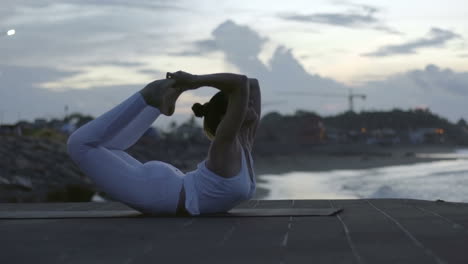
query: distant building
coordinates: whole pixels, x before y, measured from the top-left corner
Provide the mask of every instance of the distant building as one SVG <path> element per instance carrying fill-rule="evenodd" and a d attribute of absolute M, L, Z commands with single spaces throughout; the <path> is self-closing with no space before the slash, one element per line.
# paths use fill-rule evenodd
<path fill-rule="evenodd" d="M 311 115 L 302 117 L 302 124 L 298 130 L 298 137 L 299 143 L 304 144 L 317 144 L 322 143 L 325 139 L 326 134 L 325 133 L 325 127 L 322 121 L 319 117 Z"/>
<path fill-rule="evenodd" d="M 0 125 L 0 135 L 19 135 L 19 136 L 23 135 L 23 133 L 22 129 L 20 125 L 16 124 L 17 125 Z"/>
<path fill-rule="evenodd" d="M 347 143 L 348 141 L 348 137 L 346 132 L 345 131 L 334 128 L 328 127 L 326 130 L 326 136 L 327 142 L 332 143 Z"/>
<path fill-rule="evenodd" d="M 59 130 L 64 133 L 68 134 L 69 135 L 73 133 L 77 128 L 76 129 L 76 124 L 69 122 L 70 123 L 66 123 L 61 126 Z"/>
<path fill-rule="evenodd" d="M 368 134 L 366 141 L 367 144 L 391 145 L 393 145 L 401 143 L 401 139 L 396 130 L 389 128 L 385 128 L 381 129 L 377 129 L 371 130 Z"/>
<path fill-rule="evenodd" d="M 36 118 L 33 123 L 34 128 L 45 128 L 47 125 L 47 120 L 42 118 Z"/>
<path fill-rule="evenodd" d="M 440 128 L 418 128 L 420 129 L 413 130 L 408 133 L 408 138 L 409 136 L 410 143 L 414 144 L 429 143 L 441 143 L 445 142 L 445 130 Z"/>

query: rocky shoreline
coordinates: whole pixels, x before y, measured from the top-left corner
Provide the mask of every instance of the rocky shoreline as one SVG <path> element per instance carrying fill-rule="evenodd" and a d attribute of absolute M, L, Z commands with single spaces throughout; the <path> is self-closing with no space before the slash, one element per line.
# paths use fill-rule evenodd
<path fill-rule="evenodd" d="M 75 202 L 90 201 L 94 194 L 98 192 L 92 182 L 69 157 L 66 147 L 67 136 L 54 134 L 54 136 L 33 136 L 1 135 L 0 140 L 0 202 Z M 143 136 L 137 143 L 128 149 L 128 153 L 143 163 L 152 160 L 159 160 L 170 163 L 184 171 L 195 169 L 197 164 L 206 155 L 207 147 L 207 142 L 190 142 L 182 140 L 175 142 L 169 138 L 162 140 L 156 140 L 151 137 Z M 105 197 L 103 193 L 98 194 Z"/>
<path fill-rule="evenodd" d="M 89 199 L 94 193 L 91 181 L 76 167 L 69 158 L 66 152 L 66 145 L 61 141 L 44 138 L 29 137 L 23 136 L 1 136 L 0 141 L 1 146 L 0 151 L 0 202 L 38 202 Z M 67 197 L 71 195 L 77 197 Z"/>

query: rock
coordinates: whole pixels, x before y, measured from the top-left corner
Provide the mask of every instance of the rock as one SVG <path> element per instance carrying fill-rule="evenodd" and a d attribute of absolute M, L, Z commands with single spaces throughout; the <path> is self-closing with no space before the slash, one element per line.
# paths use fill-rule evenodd
<path fill-rule="evenodd" d="M 23 169 L 29 167 L 31 165 L 30 162 L 23 157 L 17 157 L 15 160 L 15 166 L 19 169 Z"/>
<path fill-rule="evenodd" d="M 31 190 L 33 189 L 33 185 L 31 181 L 28 177 L 19 175 L 15 175 L 17 176 L 14 176 L 11 182 L 11 184 L 21 188 L 25 190 Z"/>
<path fill-rule="evenodd" d="M 66 140 L 47 139 L 34 136 L 0 135 L 0 202 L 23 202 L 27 201 L 36 202 L 43 202 L 52 201 L 57 202 L 80 201 L 90 201 L 95 191 L 93 183 L 69 157 L 66 146 Z M 141 162 L 145 161 L 158 160 L 170 163 L 182 170 L 189 168 L 195 168 L 197 163 L 206 157 L 209 142 L 195 143 L 186 146 L 176 139 L 170 140 L 162 140 L 156 142 L 141 140 L 131 147 L 127 152 Z"/>
<path fill-rule="evenodd" d="M 6 185 L 10 184 L 10 181 L 8 179 L 1 177 L 0 178 L 0 185 Z"/>

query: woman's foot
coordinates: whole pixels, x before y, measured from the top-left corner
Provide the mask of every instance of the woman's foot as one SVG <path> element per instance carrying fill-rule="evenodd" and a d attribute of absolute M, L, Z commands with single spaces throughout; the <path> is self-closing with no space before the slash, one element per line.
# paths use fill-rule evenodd
<path fill-rule="evenodd" d="M 161 113 L 167 116 L 171 116 L 175 110 L 175 104 L 178 98 L 183 91 L 184 90 L 174 87 L 175 81 L 167 79 L 153 81 L 140 91 L 147 104 L 159 109 Z"/>
<path fill-rule="evenodd" d="M 160 111 L 164 114 L 168 116 L 171 116 L 175 111 L 175 105 L 178 98 L 180 96 L 183 91 L 180 90 L 172 87 L 167 90 L 164 94 L 162 99 Z"/>

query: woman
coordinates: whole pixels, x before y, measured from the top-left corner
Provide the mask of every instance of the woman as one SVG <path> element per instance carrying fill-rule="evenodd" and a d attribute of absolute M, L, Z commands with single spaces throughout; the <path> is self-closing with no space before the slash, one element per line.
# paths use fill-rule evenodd
<path fill-rule="evenodd" d="M 251 153 L 253 143 L 260 116 L 260 91 L 257 79 L 249 79 L 243 75 L 224 73 L 201 75 L 194 75 L 181 71 L 168 73 L 166 79 L 154 81 L 112 109 L 76 130 L 69 138 L 67 144 L 69 154 L 75 163 L 94 181 L 97 186 L 113 198 L 145 213 L 154 214 L 174 213 L 195 215 L 207 213 L 225 212 L 243 201 L 253 197 L 255 190 L 255 178 Z M 203 105 L 196 103 L 192 108 L 197 117 L 204 117 L 204 130 L 211 142 L 207 158 L 198 165 L 197 169 L 186 174 L 169 164 L 158 161 L 150 161 L 142 164 L 124 151 L 137 141 L 161 113 L 169 117 L 174 113 L 176 100 L 184 91 L 197 89 L 203 86 L 210 86 L 220 90 L 209 102 Z"/>

